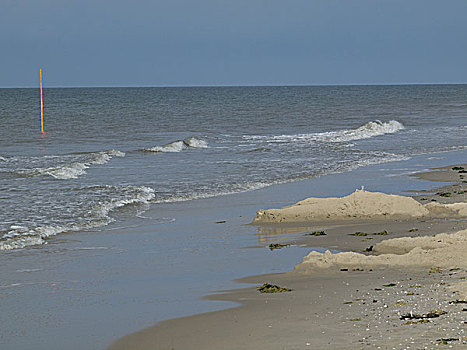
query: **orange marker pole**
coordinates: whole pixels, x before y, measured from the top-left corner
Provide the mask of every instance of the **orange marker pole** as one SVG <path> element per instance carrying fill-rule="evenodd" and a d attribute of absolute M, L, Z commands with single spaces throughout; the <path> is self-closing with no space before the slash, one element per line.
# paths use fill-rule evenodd
<path fill-rule="evenodd" d="M 43 119 L 43 96 L 42 79 L 42 71 L 40 68 L 40 88 L 41 106 L 41 133 L 44 134 Z"/>

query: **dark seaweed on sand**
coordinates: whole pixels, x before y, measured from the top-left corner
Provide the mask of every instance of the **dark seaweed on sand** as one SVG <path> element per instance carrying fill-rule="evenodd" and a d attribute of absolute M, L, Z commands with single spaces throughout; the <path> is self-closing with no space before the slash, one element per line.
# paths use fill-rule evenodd
<path fill-rule="evenodd" d="M 316 231 L 309 233 L 305 234 L 305 235 L 310 236 L 321 236 L 328 235 L 323 231 Z"/>
<path fill-rule="evenodd" d="M 442 315 L 447 314 L 447 312 L 442 310 L 432 310 L 424 314 L 415 314 L 411 313 L 403 315 L 402 314 L 400 318 L 401 320 L 420 319 L 427 319 L 440 317 Z"/>
<path fill-rule="evenodd" d="M 290 292 L 293 290 L 291 289 L 274 285 L 268 283 L 264 283 L 263 285 L 257 288 L 258 291 L 262 293 L 275 293 Z"/>
<path fill-rule="evenodd" d="M 269 248 L 272 252 L 275 249 L 281 249 L 281 248 L 290 246 L 290 244 L 271 243 L 269 246 Z"/>
<path fill-rule="evenodd" d="M 440 192 L 436 193 L 436 194 L 442 197 L 451 197 L 451 193 L 449 192 Z"/>
<path fill-rule="evenodd" d="M 355 236 L 366 236 L 369 234 L 362 232 L 356 232 L 348 235 Z"/>

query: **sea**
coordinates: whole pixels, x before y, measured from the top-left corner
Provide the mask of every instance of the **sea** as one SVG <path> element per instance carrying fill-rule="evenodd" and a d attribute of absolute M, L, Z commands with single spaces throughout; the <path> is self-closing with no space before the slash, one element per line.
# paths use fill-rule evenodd
<path fill-rule="evenodd" d="M 232 307 L 237 304 L 203 299 L 206 295 L 251 285 L 232 281 L 240 277 L 290 271 L 312 248 L 292 245 L 288 248 L 270 251 L 269 243 L 286 242 L 317 228 L 301 227 L 287 230 L 249 225 L 258 209 L 277 208 L 311 196 L 343 196 L 362 186 L 369 190 L 403 194 L 405 190 L 420 190 L 444 185 L 420 180 L 409 175 L 435 167 L 467 162 L 467 85 L 402 85 L 395 86 L 181 87 L 125 88 L 44 88 L 44 135 L 40 130 L 40 93 L 38 89 L 0 89 L 0 348 L 7 350 L 104 349 L 114 340 L 163 320 Z M 318 239 L 314 250 L 343 249 L 338 247 L 320 247 Z"/>
<path fill-rule="evenodd" d="M 44 93 L 45 134 L 40 133 L 40 102 L 38 89 L 0 89 L 0 205 L 0 250 L 21 249 L 30 246 L 47 244 L 48 240 L 65 232 L 86 230 L 104 226 L 126 215 L 142 215 L 151 204 L 192 200 L 254 190 L 268 186 L 347 171 L 367 165 L 407 159 L 415 155 L 463 149 L 467 144 L 467 85 L 415 85 L 405 86 L 192 87 L 168 88 L 49 88 Z"/>

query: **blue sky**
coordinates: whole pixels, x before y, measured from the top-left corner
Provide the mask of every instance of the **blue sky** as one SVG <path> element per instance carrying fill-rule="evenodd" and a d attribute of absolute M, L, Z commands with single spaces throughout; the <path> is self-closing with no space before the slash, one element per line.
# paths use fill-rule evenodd
<path fill-rule="evenodd" d="M 43 69 L 45 86 L 157 86 L 212 85 L 298 85 L 353 84 L 442 83 L 467 83 L 467 0 L 390 0 L 238 0 L 232 1 L 208 0 L 0 0 L 0 87 L 37 86 L 39 68 Z"/>

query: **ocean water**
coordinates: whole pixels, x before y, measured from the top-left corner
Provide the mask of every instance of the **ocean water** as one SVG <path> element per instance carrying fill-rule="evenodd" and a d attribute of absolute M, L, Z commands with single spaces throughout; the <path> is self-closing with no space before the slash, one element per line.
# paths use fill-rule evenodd
<path fill-rule="evenodd" d="M 254 190 L 272 185 L 347 171 L 367 165 L 409 159 L 413 156 L 467 148 L 467 85 L 421 85 L 416 86 L 265 87 L 159 88 L 90 88 L 44 89 L 46 135 L 40 135 L 39 93 L 37 89 L 0 89 L 0 214 L 0 250 L 11 250 L 47 244 L 55 236 L 72 231 L 91 231 L 127 217 L 142 216 L 154 204 L 192 200 Z M 162 223 L 170 221 L 169 217 L 156 217 Z"/>

